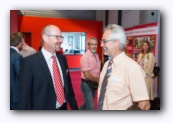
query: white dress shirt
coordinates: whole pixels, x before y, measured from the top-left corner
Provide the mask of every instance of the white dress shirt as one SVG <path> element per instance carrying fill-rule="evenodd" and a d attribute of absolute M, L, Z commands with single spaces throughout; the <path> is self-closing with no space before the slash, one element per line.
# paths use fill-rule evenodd
<path fill-rule="evenodd" d="M 19 49 L 13 46 L 10 46 L 10 48 L 12 48 L 18 52 L 20 54 L 19 50 L 17 50 Z"/>

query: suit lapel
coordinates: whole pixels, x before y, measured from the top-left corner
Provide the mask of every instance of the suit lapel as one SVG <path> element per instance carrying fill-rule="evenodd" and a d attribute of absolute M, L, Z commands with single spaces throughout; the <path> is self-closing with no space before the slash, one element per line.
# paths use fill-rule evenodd
<path fill-rule="evenodd" d="M 48 80 L 49 83 L 50 81 L 50 83 L 54 88 L 53 82 L 50 71 L 47 64 L 45 59 L 41 51 L 39 52 L 38 53 L 38 58 L 41 66 L 44 71 L 45 75 Z"/>

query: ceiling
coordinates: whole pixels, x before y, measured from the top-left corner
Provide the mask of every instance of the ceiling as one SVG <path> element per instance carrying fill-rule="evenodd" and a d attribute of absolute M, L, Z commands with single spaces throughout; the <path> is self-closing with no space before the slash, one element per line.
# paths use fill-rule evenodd
<path fill-rule="evenodd" d="M 90 20 L 96 20 L 96 10 L 19 10 L 18 13 L 18 15 L 25 16 L 35 16 L 46 17 L 61 18 L 70 18 L 75 19 Z"/>

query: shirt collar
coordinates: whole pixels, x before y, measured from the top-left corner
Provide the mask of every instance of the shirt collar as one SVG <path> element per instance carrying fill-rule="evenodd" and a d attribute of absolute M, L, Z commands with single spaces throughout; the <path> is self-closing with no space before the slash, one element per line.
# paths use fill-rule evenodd
<path fill-rule="evenodd" d="M 95 53 L 93 53 L 88 49 L 87 51 L 90 56 L 93 56 L 94 54 Z M 95 52 L 96 55 L 98 53 Z"/>
<path fill-rule="evenodd" d="M 13 46 L 9 46 L 18 52 L 19 53 L 20 53 L 18 49 L 19 48 L 17 48 Z"/>
<path fill-rule="evenodd" d="M 116 65 L 120 64 L 124 58 L 126 56 L 124 51 L 118 55 L 113 59 L 113 63 Z"/>
<path fill-rule="evenodd" d="M 50 59 L 52 56 L 52 54 L 50 53 L 42 47 L 42 49 L 41 50 L 46 60 L 46 61 Z M 53 55 L 56 56 L 55 52 Z"/>
<path fill-rule="evenodd" d="M 24 50 L 28 50 L 28 45 L 26 43 L 23 47 Z"/>

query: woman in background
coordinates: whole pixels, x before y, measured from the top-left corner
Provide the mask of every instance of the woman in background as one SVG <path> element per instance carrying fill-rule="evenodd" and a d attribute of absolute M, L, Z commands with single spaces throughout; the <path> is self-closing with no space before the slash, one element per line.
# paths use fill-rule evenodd
<path fill-rule="evenodd" d="M 138 64 L 142 67 L 145 72 L 146 75 L 145 79 L 149 95 L 150 100 L 153 100 L 153 83 L 154 81 L 153 76 L 154 78 L 153 70 L 155 62 L 155 60 L 154 56 L 152 52 L 152 48 L 151 47 L 150 42 L 146 41 L 144 41 L 141 48 L 141 52 L 138 57 L 138 61 L 137 59 Z"/>

